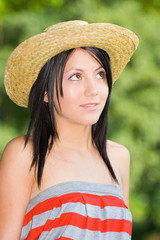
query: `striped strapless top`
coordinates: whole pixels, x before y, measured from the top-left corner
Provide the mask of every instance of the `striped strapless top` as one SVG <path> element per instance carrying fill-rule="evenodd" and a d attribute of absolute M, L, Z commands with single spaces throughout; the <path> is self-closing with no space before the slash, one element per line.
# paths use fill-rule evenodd
<path fill-rule="evenodd" d="M 131 240 L 132 224 L 132 218 L 131 213 L 125 204 L 122 198 L 122 192 L 119 186 L 106 184 L 94 183 L 78 181 L 71 181 L 69 182 L 60 183 L 48 188 L 40 193 L 30 201 L 24 220 L 21 235 L 21 240 L 75 240 Z"/>

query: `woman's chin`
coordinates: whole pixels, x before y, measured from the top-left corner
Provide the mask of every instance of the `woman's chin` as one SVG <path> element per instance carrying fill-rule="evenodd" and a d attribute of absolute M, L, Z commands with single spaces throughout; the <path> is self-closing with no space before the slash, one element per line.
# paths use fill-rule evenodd
<path fill-rule="evenodd" d="M 87 119 L 82 122 L 82 125 L 93 125 L 97 123 L 99 119 L 100 118 L 97 118 L 93 119 Z"/>

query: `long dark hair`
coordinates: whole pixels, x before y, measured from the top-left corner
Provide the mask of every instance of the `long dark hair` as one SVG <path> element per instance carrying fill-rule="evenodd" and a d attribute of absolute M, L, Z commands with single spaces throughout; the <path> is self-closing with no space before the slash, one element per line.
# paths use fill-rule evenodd
<path fill-rule="evenodd" d="M 53 103 L 54 95 L 54 91 L 59 99 L 59 93 L 63 98 L 63 93 L 62 84 L 63 74 L 66 63 L 69 56 L 74 49 L 71 49 L 60 53 L 48 60 L 39 73 L 37 79 L 33 85 L 30 93 L 28 106 L 29 106 L 31 118 L 25 140 L 25 146 L 31 137 L 33 148 L 33 158 L 32 163 L 30 168 L 35 167 L 36 171 L 37 182 L 40 187 L 46 155 L 52 147 L 54 143 L 55 138 L 58 138 L 58 135 L 56 127 L 56 123 L 54 115 L 54 101 Z M 94 57 L 102 65 L 106 72 L 106 77 L 108 85 L 109 91 L 108 97 L 106 103 L 98 121 L 98 122 L 92 125 L 92 140 L 104 161 L 114 181 L 118 182 L 108 157 L 106 149 L 106 142 L 108 126 L 108 111 L 112 86 L 112 77 L 110 63 L 110 59 L 107 53 L 103 50 L 98 48 L 90 47 L 81 47 L 84 49 Z M 48 103 L 44 102 L 44 97 L 47 92 L 48 98 Z M 52 90 L 55 88 L 56 91 Z"/>

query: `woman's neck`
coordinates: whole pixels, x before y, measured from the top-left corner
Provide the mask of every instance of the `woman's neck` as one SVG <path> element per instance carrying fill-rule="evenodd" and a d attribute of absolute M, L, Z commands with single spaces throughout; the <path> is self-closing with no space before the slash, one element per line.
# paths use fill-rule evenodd
<path fill-rule="evenodd" d="M 76 149 L 85 151 L 89 150 L 93 148 L 92 136 L 91 129 L 92 131 L 92 127 L 89 124 L 88 126 L 73 124 L 66 124 L 68 125 L 58 126 L 57 125 L 58 137 L 58 138 L 55 143 L 60 146 L 66 147 L 70 149 Z"/>

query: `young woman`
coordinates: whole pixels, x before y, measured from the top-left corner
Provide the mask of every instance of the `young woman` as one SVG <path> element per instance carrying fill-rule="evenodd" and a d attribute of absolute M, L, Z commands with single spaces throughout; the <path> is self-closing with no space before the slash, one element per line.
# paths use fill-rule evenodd
<path fill-rule="evenodd" d="M 27 239 L 32 240 L 38 239 L 43 240 L 59 239 L 63 240 L 120 239 L 131 239 L 132 225 L 131 213 L 128 208 L 129 190 L 129 152 L 124 146 L 106 139 L 107 135 L 108 121 L 107 117 L 112 85 L 119 76 L 138 45 L 138 38 L 133 32 L 116 25 L 104 23 L 89 24 L 83 21 L 70 21 L 51 26 L 43 33 L 36 35 L 20 44 L 12 53 L 7 63 L 5 73 L 5 87 L 10 98 L 18 105 L 30 108 L 31 118 L 27 134 L 16 138 L 9 142 L 4 151 L 0 164 L 0 239 L 7 240 Z"/>

